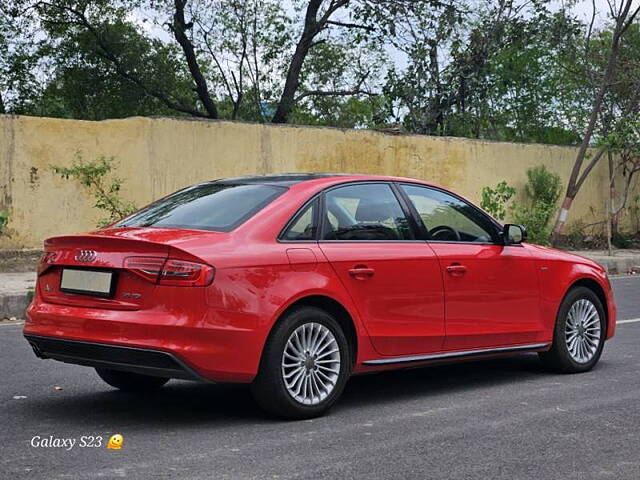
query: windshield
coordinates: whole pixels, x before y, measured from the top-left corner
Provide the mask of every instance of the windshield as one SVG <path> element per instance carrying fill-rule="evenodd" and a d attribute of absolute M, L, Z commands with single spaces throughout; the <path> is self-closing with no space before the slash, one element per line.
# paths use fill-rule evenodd
<path fill-rule="evenodd" d="M 237 184 L 207 183 L 188 187 L 162 199 L 137 212 L 131 216 L 117 223 L 115 227 L 153 227 L 180 228 L 219 231 L 230 231 L 250 218 L 280 195 L 285 192 L 287 188 L 268 185 L 259 185 L 255 184 L 247 185 Z"/>

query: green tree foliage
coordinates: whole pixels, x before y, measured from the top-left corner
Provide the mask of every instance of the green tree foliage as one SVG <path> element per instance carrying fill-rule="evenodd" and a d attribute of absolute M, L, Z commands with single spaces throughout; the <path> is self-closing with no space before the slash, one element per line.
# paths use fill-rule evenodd
<path fill-rule="evenodd" d="M 5 229 L 9 221 L 9 211 L 6 209 L 0 209 L 0 236 L 5 235 Z"/>
<path fill-rule="evenodd" d="M 115 169 L 114 159 L 101 157 L 93 161 L 85 161 L 79 156 L 70 167 L 51 166 L 52 170 L 61 177 L 65 179 L 73 178 L 86 188 L 95 200 L 94 206 L 99 210 L 106 212 L 107 216 L 99 221 L 97 226 L 105 226 L 129 215 L 138 209 L 133 203 L 125 201 L 119 196 L 123 180 L 110 174 Z"/>
<path fill-rule="evenodd" d="M 74 118 L 99 119 L 143 115 L 176 115 L 365 128 L 396 126 L 408 132 L 513 141 L 576 144 L 582 140 L 614 27 L 578 18 L 549 0 L 176 0 L 16 0 L 0 7 L 0 111 Z M 609 124 L 636 99 L 640 43 L 637 22 L 630 27 L 622 43 L 618 76 L 599 122 Z"/>
<path fill-rule="evenodd" d="M 118 74 L 111 63 L 105 60 L 97 49 L 93 38 L 84 32 L 76 32 L 72 35 L 63 34 L 57 46 L 56 63 L 53 78 L 44 91 L 39 102 L 33 105 L 33 113 L 46 116 L 81 118 L 96 120 L 141 115 L 168 115 L 183 114 L 172 109 L 161 100 L 148 94 L 147 89 L 154 89 L 193 107 L 188 77 L 178 59 L 175 49 L 156 40 L 150 40 L 139 35 L 129 22 L 118 21 L 104 26 L 104 34 L 113 37 L 112 44 L 118 43 L 118 54 L 126 71 L 137 71 L 145 84 L 144 88 Z"/>
<path fill-rule="evenodd" d="M 497 219 L 502 221 L 508 216 L 516 223 L 524 225 L 527 229 L 529 241 L 537 244 L 548 245 L 551 231 L 550 221 L 557 210 L 557 203 L 562 191 L 562 183 L 560 177 L 543 166 L 537 166 L 527 170 L 527 182 L 524 188 L 524 203 L 509 203 L 516 193 L 516 189 L 508 185 L 506 181 L 499 182 L 495 188 L 485 186 L 482 191 L 481 207 Z"/>
<path fill-rule="evenodd" d="M 508 185 L 506 181 L 499 182 L 494 189 L 488 186 L 483 188 L 482 192 L 481 207 L 495 218 L 501 221 L 505 219 L 507 212 L 507 204 L 516 193 L 516 189 Z"/>
<path fill-rule="evenodd" d="M 613 122 L 625 117 L 639 106 L 640 95 L 637 82 L 633 82 L 636 92 L 632 97 L 632 101 L 615 116 L 609 115 L 607 109 L 610 97 L 615 96 L 614 86 L 620 78 L 620 67 L 629 61 L 624 55 L 626 42 L 633 37 L 628 34 L 640 17 L 640 6 L 634 4 L 634 0 L 609 1 L 609 11 L 612 24 L 607 31 L 596 32 L 595 38 L 606 38 L 605 45 L 601 50 L 602 58 L 594 63 L 600 68 L 591 69 L 593 29 L 597 9 L 594 2 L 592 19 L 584 43 L 585 47 L 581 57 L 584 62 L 578 63 L 585 77 L 583 82 L 591 95 L 585 95 L 588 106 L 585 125 L 581 130 L 582 136 L 569 179 L 561 210 L 557 217 L 553 230 L 552 243 L 557 243 L 562 233 L 569 210 L 586 179 L 608 150 L 602 147 L 592 157 L 589 153 L 589 148 L 599 137 L 608 133 Z"/>
<path fill-rule="evenodd" d="M 557 203 L 562 191 L 563 186 L 560 177 L 543 166 L 538 166 L 527 170 L 528 181 L 525 187 L 526 199 L 525 203 L 514 205 L 512 215 L 515 222 L 524 225 L 527 229 L 530 242 L 542 245 L 548 245 L 551 231 L 550 223 L 557 210 Z"/>
<path fill-rule="evenodd" d="M 388 96 L 400 104 L 401 120 L 408 130 L 422 133 L 529 142 L 556 143 L 570 143 L 577 141 L 577 135 L 562 124 L 562 112 L 557 108 L 564 100 L 562 80 L 557 59 L 564 44 L 572 42 L 579 32 L 579 24 L 565 15 L 551 13 L 546 6 L 548 2 L 480 1 L 476 9 L 450 10 L 438 15 L 415 26 L 406 51 L 410 64 L 401 74 L 392 71 L 387 84 Z"/>
<path fill-rule="evenodd" d="M 20 18 L 14 10 L 10 8 L 10 4 L 4 5 L 0 2 L 0 113 L 23 113 L 27 104 L 32 100 L 38 97 L 41 89 L 37 76 L 40 55 L 37 54 L 41 44 L 40 40 L 34 40 L 34 28 L 31 23 Z"/>
<path fill-rule="evenodd" d="M 29 89 L 26 95 L 13 84 L 5 88 L 11 90 L 9 111 L 52 116 L 97 119 L 142 115 L 189 115 L 198 117 L 240 119 L 254 121 L 303 121 L 307 123 L 353 127 L 372 126 L 380 105 L 370 98 L 378 93 L 388 60 L 382 42 L 371 34 L 373 28 L 356 19 L 357 11 L 348 0 L 293 0 L 289 3 L 272 0 L 55 0 L 44 2 L 33 0 L 15 0 L 7 26 L 18 32 L 17 25 L 29 25 L 40 39 L 32 56 L 38 63 L 29 70 L 40 79 L 41 87 Z M 383 0 L 358 0 L 357 5 L 372 1 L 383 11 L 396 2 Z M 10 58 L 2 45 L 2 39 L 11 35 L 0 33 L 0 51 L 3 61 Z M 25 38 L 25 44 L 32 46 L 37 43 Z M 420 0 L 420 3 L 441 2 L 437 0 Z"/>

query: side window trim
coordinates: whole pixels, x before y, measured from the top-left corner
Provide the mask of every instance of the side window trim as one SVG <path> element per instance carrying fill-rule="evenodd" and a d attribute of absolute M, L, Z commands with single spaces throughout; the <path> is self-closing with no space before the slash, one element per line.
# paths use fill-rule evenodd
<path fill-rule="evenodd" d="M 433 186 L 416 183 L 406 182 L 394 182 L 397 186 L 398 190 L 409 206 L 413 219 L 417 224 L 422 240 L 432 243 L 463 244 L 470 244 L 479 245 L 483 244 L 494 245 L 501 245 L 500 236 L 499 237 L 500 226 L 489 216 L 475 205 L 471 203 L 452 192 Z M 407 194 L 402 187 L 404 185 L 414 187 L 424 188 L 428 190 L 440 192 L 451 196 L 469 206 L 487 221 L 487 227 L 489 227 L 493 238 L 491 242 L 452 241 L 446 240 L 434 240 L 429 238 L 428 230 L 422 219 Z"/>
<path fill-rule="evenodd" d="M 283 243 L 317 243 L 320 231 L 319 225 L 320 219 L 320 210 L 322 209 L 321 202 L 322 192 L 315 194 L 300 207 L 291 217 L 285 225 L 277 237 L 277 241 Z M 314 203 L 317 205 L 313 212 L 312 223 L 315 227 L 314 236 L 312 239 L 297 240 L 293 240 L 285 238 L 289 230 L 305 211 L 309 207 L 313 208 Z"/>
<path fill-rule="evenodd" d="M 402 188 L 402 185 L 410 185 L 415 186 L 419 184 L 412 184 L 393 182 L 393 187 L 397 194 L 402 200 L 403 208 L 406 208 L 407 212 L 406 213 L 410 219 L 411 226 L 414 232 L 414 237 L 422 241 L 429 239 L 429 233 L 412 201 Z"/>
<path fill-rule="evenodd" d="M 419 237 L 417 229 L 414 225 L 415 221 L 405 202 L 403 194 L 393 181 L 375 180 L 369 180 L 365 181 L 355 181 L 342 183 L 328 187 L 319 193 L 319 206 L 318 210 L 320 223 L 317 232 L 317 242 L 322 243 L 326 242 L 331 243 L 393 243 L 422 242 L 423 240 Z M 409 239 L 389 240 L 333 240 L 324 238 L 329 228 L 329 219 L 327 214 L 326 201 L 326 194 L 332 190 L 355 185 L 387 185 L 390 189 L 398 202 L 401 209 L 408 221 L 410 226 L 409 230 L 410 234 L 413 238 Z"/>

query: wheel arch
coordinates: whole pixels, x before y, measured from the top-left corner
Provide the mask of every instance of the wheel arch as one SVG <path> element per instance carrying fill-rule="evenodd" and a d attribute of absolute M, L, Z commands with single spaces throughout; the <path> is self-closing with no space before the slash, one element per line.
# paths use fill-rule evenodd
<path fill-rule="evenodd" d="M 336 320 L 342 329 L 348 341 L 351 352 L 351 364 L 355 365 L 358 353 L 358 335 L 353 316 L 351 314 L 344 305 L 335 299 L 326 295 L 320 294 L 311 294 L 297 299 L 286 307 L 278 316 L 276 320 L 271 327 L 267 338 L 269 338 L 278 323 L 287 313 L 296 308 L 303 306 L 315 307 L 323 310 L 332 315 Z"/>
<path fill-rule="evenodd" d="M 607 333 L 609 321 L 609 307 L 606 293 L 604 289 L 600 284 L 600 283 L 592 278 L 587 277 L 583 277 L 572 282 L 566 291 L 563 300 L 572 289 L 579 287 L 584 287 L 594 292 L 601 302 L 605 316 L 605 320 L 603 323 L 605 327 L 605 337 Z"/>

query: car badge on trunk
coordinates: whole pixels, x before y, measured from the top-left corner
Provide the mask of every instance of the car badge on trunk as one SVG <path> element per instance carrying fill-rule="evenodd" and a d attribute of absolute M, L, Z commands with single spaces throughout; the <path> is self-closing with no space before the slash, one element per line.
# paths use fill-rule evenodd
<path fill-rule="evenodd" d="M 95 251 L 91 250 L 78 250 L 75 256 L 76 261 L 85 263 L 94 261 L 97 257 L 97 255 Z"/>

